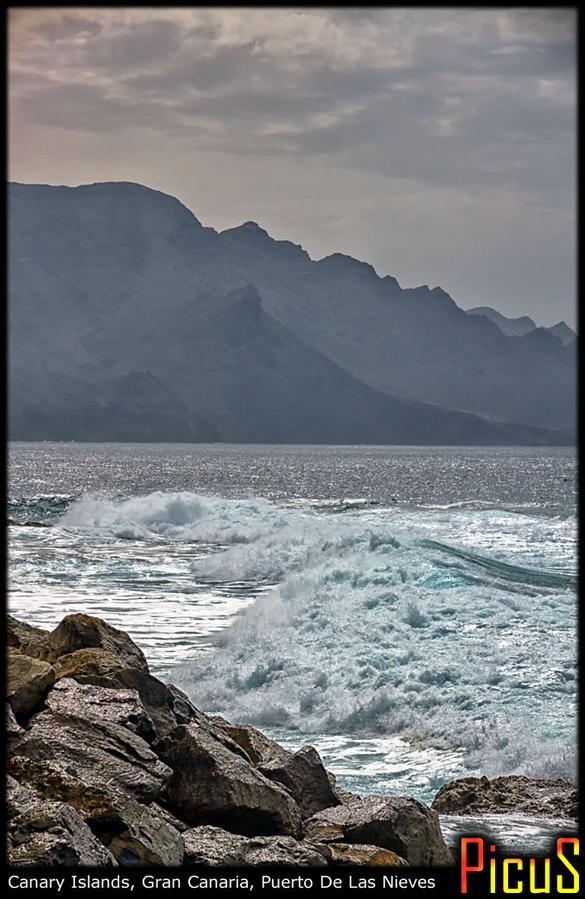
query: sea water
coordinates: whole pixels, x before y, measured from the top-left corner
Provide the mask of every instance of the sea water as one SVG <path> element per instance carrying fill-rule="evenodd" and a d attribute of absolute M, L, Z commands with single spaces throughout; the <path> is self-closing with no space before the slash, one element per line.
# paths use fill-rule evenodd
<path fill-rule="evenodd" d="M 88 612 L 126 630 L 145 651 L 153 674 L 180 685 L 201 709 L 255 725 L 293 750 L 311 742 L 337 776 L 339 785 L 360 794 L 411 795 L 429 803 L 444 782 L 463 775 L 520 773 L 548 777 L 574 777 L 576 720 L 576 462 L 573 448 L 235 446 L 231 445 L 15 443 L 9 447 L 9 611 L 32 624 L 51 629 L 66 613 Z"/>

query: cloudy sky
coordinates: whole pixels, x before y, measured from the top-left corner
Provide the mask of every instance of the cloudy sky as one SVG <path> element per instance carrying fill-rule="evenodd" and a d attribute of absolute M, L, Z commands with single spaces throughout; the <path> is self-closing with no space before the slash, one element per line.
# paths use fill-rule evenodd
<path fill-rule="evenodd" d="M 236 8 L 13 7 L 9 13 L 9 167 L 11 181 L 72 185 L 105 180 L 136 181 L 179 197 L 204 224 L 220 230 L 254 219 L 274 237 L 302 244 L 315 259 L 339 250 L 374 264 L 379 274 L 393 274 L 404 287 L 424 284 L 444 287 L 460 306 L 491 305 L 508 315 L 528 314 L 545 326 L 562 319 L 575 326 L 575 13 L 573 8 Z"/>

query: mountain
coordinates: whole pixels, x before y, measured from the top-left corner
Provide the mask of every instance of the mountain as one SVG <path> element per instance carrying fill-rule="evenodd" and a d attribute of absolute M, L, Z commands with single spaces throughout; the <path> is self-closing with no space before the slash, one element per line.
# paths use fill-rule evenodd
<path fill-rule="evenodd" d="M 315 263 L 299 245 L 274 239 L 253 222 L 220 233 L 205 227 L 176 199 L 137 184 L 115 182 L 73 188 L 15 184 L 9 186 L 9 434 L 14 439 L 162 440 L 361 443 L 566 443 L 572 423 L 571 396 L 574 361 L 559 354 L 560 341 L 550 335 L 534 344 L 504 337 L 492 323 L 468 316 L 441 289 L 402 290 L 393 277 L 379 278 L 371 267 L 338 253 Z M 550 378 L 549 390 L 566 383 L 553 420 L 546 420 L 546 399 L 531 389 L 538 411 L 524 417 L 507 415 L 506 391 L 526 395 L 530 385 L 529 363 L 538 367 L 532 378 L 541 386 Z M 449 410 L 449 390 L 472 369 L 476 376 L 473 389 L 453 391 Z M 501 400 L 481 409 L 486 378 Z M 501 374 L 507 366 L 522 382 L 519 388 Z"/>
<path fill-rule="evenodd" d="M 522 336 L 538 328 L 530 317 L 526 316 L 515 318 L 509 318 L 491 307 L 481 306 L 467 310 L 467 315 L 482 315 L 498 326 L 502 333 L 508 336 Z M 576 339 L 577 335 L 563 320 L 554 325 L 543 329 L 553 336 L 559 338 L 563 346 L 570 344 Z"/>
<path fill-rule="evenodd" d="M 534 321 L 528 316 L 523 316 L 515 318 L 509 318 L 491 307 L 481 306 L 467 310 L 467 315 L 482 315 L 497 325 L 500 330 L 507 336 L 521 336 L 532 331 L 537 327 Z"/>

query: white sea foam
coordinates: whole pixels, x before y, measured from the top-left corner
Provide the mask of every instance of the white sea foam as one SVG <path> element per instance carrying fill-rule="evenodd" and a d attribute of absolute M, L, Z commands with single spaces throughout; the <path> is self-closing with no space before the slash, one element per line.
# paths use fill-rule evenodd
<path fill-rule="evenodd" d="M 460 505 L 449 508 L 403 509 L 398 507 L 336 506 L 334 513 L 302 504 L 283 507 L 263 499 L 229 500 L 186 493 L 155 493 L 134 498 L 85 496 L 71 505 L 60 522 L 70 530 L 144 540 L 215 544 L 220 551 L 191 561 L 194 581 L 279 581 L 215 636 L 215 652 L 172 673 L 201 707 L 265 727 L 280 727 L 309 733 L 398 736 L 441 751 L 457 751 L 468 768 L 492 775 L 508 772 L 566 774 L 572 770 L 575 723 L 575 525 L 574 520 Z"/>

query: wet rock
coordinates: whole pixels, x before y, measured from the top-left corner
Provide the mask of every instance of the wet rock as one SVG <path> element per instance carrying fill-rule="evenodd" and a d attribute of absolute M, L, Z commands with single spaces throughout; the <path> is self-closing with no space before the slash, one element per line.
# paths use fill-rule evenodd
<path fill-rule="evenodd" d="M 201 826 L 189 830 L 183 834 L 185 848 L 184 865 L 189 866 L 197 865 L 224 866 L 228 867 L 253 865 L 257 866 L 278 865 L 310 866 L 315 867 L 327 865 L 321 848 L 305 842 L 300 842 L 289 836 L 257 837 L 247 837 L 240 834 L 235 834 L 214 826 Z"/>
<path fill-rule="evenodd" d="M 126 728 L 149 742 L 157 738 L 152 720 L 145 710 L 137 691 L 130 689 L 115 689 L 79 683 L 71 678 L 64 678 L 56 683 L 46 698 L 46 708 L 55 714 L 79 718 L 98 723 L 107 722 Z"/>
<path fill-rule="evenodd" d="M 578 792 L 569 781 L 562 779 L 546 780 L 517 775 L 508 775 L 495 778 L 491 780 L 486 777 L 469 777 L 461 778 L 443 786 L 438 792 L 433 801 L 431 807 L 440 814 L 461 814 L 516 812 L 554 817 L 576 818 L 578 813 Z"/>
<path fill-rule="evenodd" d="M 43 656 L 47 660 L 52 662 L 61 657 L 81 649 L 100 648 L 116 656 L 125 667 L 149 671 L 145 656 L 129 635 L 98 618 L 81 613 L 66 616 L 53 631 L 49 634 Z"/>
<path fill-rule="evenodd" d="M 305 837 L 314 842 L 364 844 L 369 844 L 392 851 L 412 865 L 444 865 L 453 863 L 451 854 L 442 836 L 437 813 L 418 800 L 405 797 L 370 797 L 321 811 L 304 823 Z"/>
<path fill-rule="evenodd" d="M 194 722 L 198 726 L 206 730 L 228 749 L 249 761 L 248 757 L 244 750 L 225 733 L 211 718 L 198 710 L 183 692 L 173 685 L 167 685 L 147 672 L 136 669 L 123 668 L 107 676 L 85 675 L 75 676 L 80 683 L 106 687 L 112 689 L 125 688 L 135 690 L 138 694 L 145 710 L 154 724 L 157 739 L 161 739 L 173 730 L 178 725 Z"/>
<path fill-rule="evenodd" d="M 161 762 L 143 739 L 126 728 L 104 720 L 96 722 L 47 710 L 35 715 L 25 736 L 18 745 L 14 753 L 35 761 L 49 761 L 57 768 L 74 774 L 75 778 L 90 787 L 118 790 L 131 796 L 138 801 L 147 803 L 156 799 L 171 775 L 171 770 Z"/>
<path fill-rule="evenodd" d="M 272 760 L 259 765 L 258 769 L 270 779 L 283 785 L 291 794 L 299 806 L 302 817 L 309 817 L 321 810 L 333 806 L 339 805 L 339 800 L 330 782 L 318 752 L 311 746 L 306 746 L 283 760 Z"/>
<path fill-rule="evenodd" d="M 59 657 L 54 663 L 55 670 L 57 679 L 69 677 L 75 678 L 88 675 L 107 676 L 125 667 L 120 658 L 107 650 L 97 647 L 92 647 L 77 650 Z"/>
<path fill-rule="evenodd" d="M 172 812 L 190 824 L 214 824 L 233 831 L 250 835 L 297 834 L 300 827 L 300 812 L 293 799 L 283 788 L 269 780 L 255 769 L 250 762 L 230 750 L 206 728 L 193 723 L 177 727 L 154 747 L 161 758 L 174 770 L 164 794 L 165 803 Z"/>
<path fill-rule="evenodd" d="M 91 866 L 110 867 L 116 864 L 114 857 L 93 834 L 75 810 L 64 803 L 39 801 L 14 818 L 8 823 L 8 835 L 11 846 L 8 856 L 9 863 L 16 866 Z"/>
<path fill-rule="evenodd" d="M 49 636 L 49 632 L 40 628 L 32 626 L 15 618 L 10 615 L 6 615 L 6 642 L 8 647 L 17 648 L 26 655 L 38 658 L 40 653 Z"/>
<path fill-rule="evenodd" d="M 409 863 L 394 852 L 376 846 L 359 844 L 330 843 L 325 845 L 328 859 L 331 864 L 340 865 L 394 866 L 405 866 Z"/>
<path fill-rule="evenodd" d="M 285 763 L 293 754 L 276 742 L 270 739 L 258 730 L 250 725 L 240 724 L 231 724 L 219 716 L 213 716 L 212 720 L 234 741 L 244 750 L 254 765 L 261 765 L 276 762 Z"/>
<path fill-rule="evenodd" d="M 7 653 L 7 698 L 18 721 L 22 724 L 39 707 L 47 692 L 55 681 L 55 672 L 52 666 L 46 662 L 26 655 L 17 649 L 9 649 Z"/>

